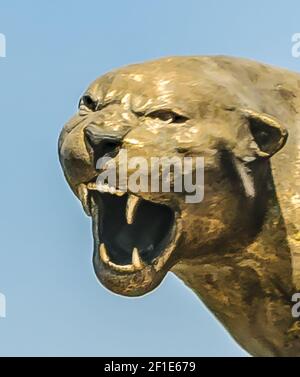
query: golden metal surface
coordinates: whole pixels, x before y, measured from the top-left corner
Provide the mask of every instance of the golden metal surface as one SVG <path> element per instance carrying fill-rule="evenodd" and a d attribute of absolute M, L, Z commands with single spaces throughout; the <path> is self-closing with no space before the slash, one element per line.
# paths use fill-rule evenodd
<path fill-rule="evenodd" d="M 60 159 L 66 178 L 74 193 L 82 200 L 85 210 L 89 213 L 85 184 L 93 187 L 97 173 L 92 153 L 85 140 L 87 127 L 95 138 L 114 137 L 127 151 L 129 157 L 142 155 L 146 158 L 169 156 L 201 156 L 205 158 L 205 194 L 202 203 L 186 203 L 182 194 L 157 192 L 141 193 L 140 198 L 153 202 L 165 204 L 176 213 L 172 238 L 162 255 L 141 270 L 135 270 L 132 265 L 121 267 L 109 262 L 105 252 L 106 268 L 99 257 L 100 241 L 94 228 L 95 245 L 94 266 L 99 280 L 112 291 L 129 296 L 141 295 L 155 288 L 170 269 L 183 280 L 204 302 L 241 346 L 253 355 L 267 356 L 276 355 L 300 356 L 300 332 L 297 320 L 291 317 L 291 297 L 294 292 L 300 291 L 300 240 L 299 217 L 300 195 L 299 191 L 300 171 L 299 117 L 300 107 L 300 74 L 248 60 L 221 56 L 211 57 L 172 57 L 129 66 L 105 74 L 90 85 L 81 103 L 79 112 L 65 125 L 59 140 Z M 91 209 L 94 225 L 98 220 L 99 213 Z M 134 259 L 136 263 L 140 261 L 135 250 Z"/>

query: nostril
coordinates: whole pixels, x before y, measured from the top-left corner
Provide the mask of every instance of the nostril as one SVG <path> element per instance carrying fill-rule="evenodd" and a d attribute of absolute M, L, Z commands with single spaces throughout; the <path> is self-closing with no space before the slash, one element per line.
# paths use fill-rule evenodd
<path fill-rule="evenodd" d="M 98 160 L 98 159 L 104 156 L 114 157 L 118 152 L 119 148 L 121 144 L 121 138 L 116 135 L 112 135 L 104 134 L 99 128 L 91 127 L 87 127 L 85 130 L 85 141 L 89 150 L 93 153 L 95 164 Z"/>

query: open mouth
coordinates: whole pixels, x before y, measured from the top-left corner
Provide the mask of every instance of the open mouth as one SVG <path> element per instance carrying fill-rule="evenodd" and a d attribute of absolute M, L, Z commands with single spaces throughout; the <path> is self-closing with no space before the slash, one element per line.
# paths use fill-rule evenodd
<path fill-rule="evenodd" d="M 138 196 L 104 185 L 98 185 L 93 182 L 86 185 L 87 189 L 84 206 L 91 213 L 93 221 L 93 231 L 95 243 L 95 251 L 97 263 L 97 274 L 102 282 L 105 274 L 106 283 L 111 289 L 120 293 L 117 287 L 111 287 L 108 277 L 125 276 L 138 276 L 140 282 L 144 280 L 155 280 L 154 275 L 164 267 L 176 245 L 176 231 L 177 225 L 175 212 L 168 206 L 145 200 Z"/>

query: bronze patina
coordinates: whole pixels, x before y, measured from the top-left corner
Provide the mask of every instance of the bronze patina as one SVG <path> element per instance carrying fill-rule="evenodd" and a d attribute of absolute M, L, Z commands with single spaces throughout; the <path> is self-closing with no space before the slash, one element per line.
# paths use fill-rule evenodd
<path fill-rule="evenodd" d="M 87 214 L 92 217 L 94 244 L 93 264 L 97 277 L 108 289 L 121 295 L 134 296 L 143 295 L 158 286 L 168 271 L 172 271 L 199 296 L 240 345 L 252 355 L 267 356 L 300 356 L 300 322 L 291 315 L 291 296 L 300 289 L 300 250 L 299 209 L 300 155 L 299 150 L 300 74 L 252 61 L 224 56 L 204 57 L 171 57 L 129 66 L 107 73 L 91 84 L 81 99 L 78 113 L 64 126 L 59 141 L 59 155 L 66 179 L 74 193 L 81 201 Z M 99 172 L 96 168 L 96 159 L 107 154 L 116 159 L 120 148 L 126 149 L 129 158 L 142 155 L 148 159 L 153 156 L 204 157 L 205 169 L 204 199 L 199 203 L 186 203 L 183 193 L 148 192 L 119 194 L 117 187 L 104 193 L 93 189 Z"/>

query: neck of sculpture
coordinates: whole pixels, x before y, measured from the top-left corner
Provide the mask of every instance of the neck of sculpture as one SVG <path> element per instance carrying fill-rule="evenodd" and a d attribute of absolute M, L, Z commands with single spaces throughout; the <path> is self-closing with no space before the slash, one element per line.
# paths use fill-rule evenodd
<path fill-rule="evenodd" d="M 280 208 L 274 194 L 267 205 L 265 220 L 261 229 L 248 245 L 244 246 L 237 250 L 226 252 L 222 250 L 211 255 L 188 260 L 183 260 L 173 267 L 172 271 L 180 278 L 194 291 L 230 332 L 233 336 L 250 354 L 259 356 L 290 355 L 300 355 L 299 329 L 291 313 L 291 298 L 295 290 L 293 286 L 290 250 L 286 240 L 286 231 Z"/>

